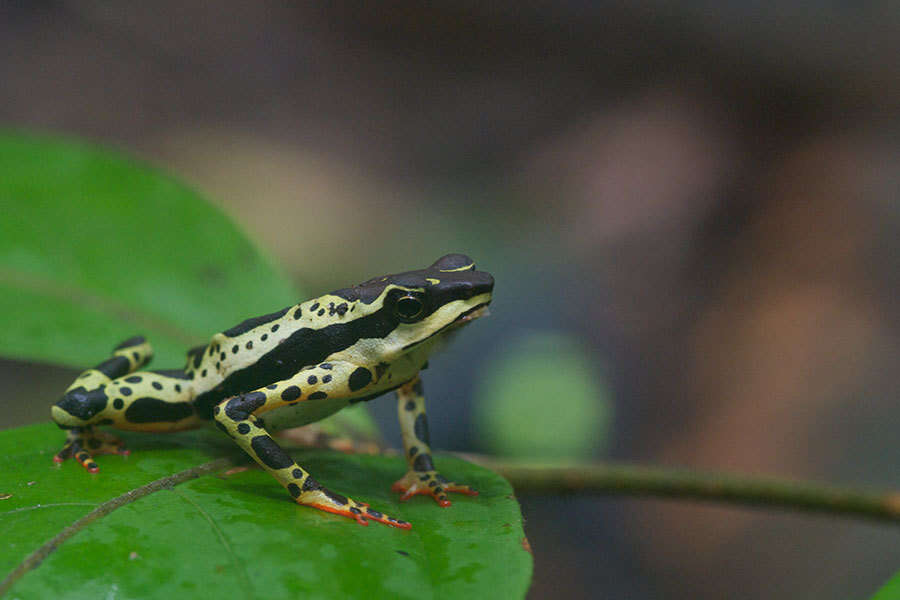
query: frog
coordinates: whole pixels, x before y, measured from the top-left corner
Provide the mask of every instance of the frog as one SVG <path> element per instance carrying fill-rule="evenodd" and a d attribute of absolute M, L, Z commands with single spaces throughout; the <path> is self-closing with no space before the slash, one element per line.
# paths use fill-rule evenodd
<path fill-rule="evenodd" d="M 464 254 L 447 254 L 423 269 L 382 276 L 244 321 L 211 337 L 209 343 L 188 350 L 183 369 L 146 370 L 154 351 L 144 336 L 134 336 L 117 345 L 108 359 L 80 374 L 51 409 L 52 420 L 67 433 L 63 447 L 53 458 L 60 464 L 71 458 L 89 472 L 99 473 L 97 455 L 130 453 L 121 440 L 105 429 L 161 433 L 189 430 L 209 425 L 219 429 L 283 486 L 296 503 L 352 519 L 363 526 L 373 521 L 401 529 L 411 529 L 411 524 L 325 487 L 287 453 L 272 436 L 280 430 L 313 424 L 346 407 L 395 392 L 407 472 L 391 486 L 403 502 L 417 495 L 428 495 L 444 508 L 451 504 L 448 494 L 478 495 L 473 487 L 446 479 L 434 467 L 421 373 L 428 366 L 428 358 L 463 326 L 486 314 L 492 298 L 494 279 L 489 273 L 477 270 L 474 261 Z"/>

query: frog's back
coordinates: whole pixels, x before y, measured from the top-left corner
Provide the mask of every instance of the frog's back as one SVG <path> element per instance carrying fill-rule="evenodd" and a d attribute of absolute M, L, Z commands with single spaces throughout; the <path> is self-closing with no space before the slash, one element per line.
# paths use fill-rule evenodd
<path fill-rule="evenodd" d="M 235 327 L 214 336 L 198 361 L 196 352 L 188 362 L 188 373 L 195 373 L 198 392 L 193 404 L 200 418 L 212 418 L 212 407 L 222 400 L 288 378 L 305 369 L 327 362 L 334 354 L 345 352 L 363 339 L 376 339 L 388 335 L 395 327 L 384 311 L 378 310 L 357 318 L 357 310 L 363 313 L 362 300 L 348 300 L 342 297 L 328 294 L 300 304 L 291 306 L 266 316 L 247 320 Z"/>

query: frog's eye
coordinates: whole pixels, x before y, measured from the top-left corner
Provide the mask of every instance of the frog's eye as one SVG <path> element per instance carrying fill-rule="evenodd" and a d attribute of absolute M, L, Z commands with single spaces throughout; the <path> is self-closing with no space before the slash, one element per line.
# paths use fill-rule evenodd
<path fill-rule="evenodd" d="M 421 298 L 411 294 L 398 297 L 394 308 L 395 313 L 400 320 L 404 322 L 411 322 L 417 319 L 424 312 L 424 304 Z"/>

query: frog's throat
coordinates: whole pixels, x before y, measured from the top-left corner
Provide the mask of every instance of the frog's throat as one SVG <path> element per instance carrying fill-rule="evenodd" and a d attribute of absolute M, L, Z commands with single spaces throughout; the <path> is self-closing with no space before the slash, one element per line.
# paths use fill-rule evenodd
<path fill-rule="evenodd" d="M 447 325 L 446 329 L 454 329 L 482 317 L 490 315 L 490 313 L 487 302 L 476 306 L 460 315 L 454 321 Z"/>

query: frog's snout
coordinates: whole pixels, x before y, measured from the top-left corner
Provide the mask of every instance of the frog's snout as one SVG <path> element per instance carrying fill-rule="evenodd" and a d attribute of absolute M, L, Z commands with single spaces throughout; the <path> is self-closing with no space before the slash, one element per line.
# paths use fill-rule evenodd
<path fill-rule="evenodd" d="M 478 293 L 491 293 L 493 289 L 494 285 L 494 278 L 489 273 L 483 272 L 477 273 L 483 277 L 480 277 L 481 281 L 475 285 L 481 290 L 483 290 Z"/>
<path fill-rule="evenodd" d="M 494 279 L 489 273 L 476 271 L 471 273 L 469 277 L 471 287 L 467 291 L 468 297 L 478 296 L 484 294 L 491 294 L 494 286 Z"/>

